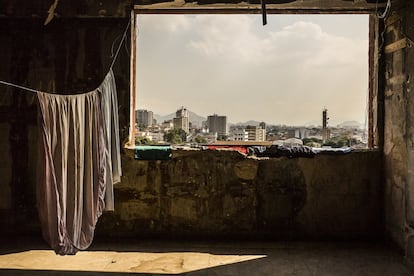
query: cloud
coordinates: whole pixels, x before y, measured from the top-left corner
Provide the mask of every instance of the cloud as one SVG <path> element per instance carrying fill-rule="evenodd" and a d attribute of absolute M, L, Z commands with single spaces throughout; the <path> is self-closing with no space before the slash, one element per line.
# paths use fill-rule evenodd
<path fill-rule="evenodd" d="M 254 31 L 253 25 L 258 23 L 254 18 L 244 15 L 232 15 L 234 16 L 202 17 L 197 17 L 195 24 L 200 27 L 196 29 L 194 38 L 189 43 L 189 48 L 209 56 L 218 56 L 237 59 L 237 60 L 248 61 L 263 60 L 265 56 L 272 48 L 271 41 L 267 38 L 260 38 Z"/>
<path fill-rule="evenodd" d="M 139 16 L 139 26 L 146 26 L 155 32 L 161 32 L 163 37 L 185 37 L 187 49 L 207 58 L 214 57 L 241 62 L 259 64 L 278 62 L 289 64 L 300 64 L 302 68 L 306 69 L 318 67 L 336 67 L 358 63 L 367 56 L 369 40 L 345 37 L 325 32 L 320 25 L 307 21 L 298 21 L 273 31 L 269 31 L 267 27 L 257 27 L 260 23 L 260 18 L 247 15 L 192 15 L 188 16 L 176 15 L 163 16 L 151 15 Z"/>
<path fill-rule="evenodd" d="M 358 62 L 367 55 L 367 40 L 361 40 L 338 36 L 324 32 L 320 26 L 312 22 L 300 21 L 288 25 L 277 31 L 265 31 L 257 32 L 257 27 L 253 26 L 259 22 L 246 15 L 215 17 L 194 17 L 194 24 L 198 26 L 195 30 L 194 38 L 189 42 L 188 47 L 193 50 L 210 57 L 219 57 L 257 64 L 276 62 L 300 64 L 307 68 L 346 65 Z"/>
<path fill-rule="evenodd" d="M 138 15 L 138 27 L 143 26 L 147 26 L 155 31 L 159 31 L 167 33 L 175 33 L 179 31 L 187 31 L 190 29 L 192 20 L 190 16 L 174 15 L 165 16 L 155 15 L 148 15 L 142 16 Z"/>
<path fill-rule="evenodd" d="M 336 32 L 335 18 L 324 18 L 326 23 L 307 17 L 297 19 L 273 18 L 266 27 L 261 26 L 260 16 L 246 15 L 186 15 L 152 16 L 146 15 L 142 17 L 143 26 L 141 43 L 142 53 L 139 57 L 138 83 L 141 100 L 136 102 L 163 114 L 174 111 L 178 106 L 185 105 L 193 111 L 203 114 L 217 113 L 227 115 L 230 121 L 240 121 L 253 119 L 276 123 L 290 123 L 297 124 L 319 119 L 322 108 L 326 106 L 329 110 L 332 120 L 355 120 L 363 121 L 364 115 L 368 83 L 368 21 L 348 26 L 347 32 Z M 157 101 L 157 95 L 161 100 Z"/>

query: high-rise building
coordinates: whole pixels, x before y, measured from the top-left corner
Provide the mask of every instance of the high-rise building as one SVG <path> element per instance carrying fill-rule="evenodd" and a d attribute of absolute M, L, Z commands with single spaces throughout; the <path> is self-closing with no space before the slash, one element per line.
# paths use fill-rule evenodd
<path fill-rule="evenodd" d="M 176 111 L 176 116 L 173 120 L 174 126 L 174 128 L 178 129 L 182 129 L 187 133 L 189 133 L 189 112 L 186 108 L 182 107 L 180 107 L 182 108 Z"/>
<path fill-rule="evenodd" d="M 153 121 L 154 121 L 153 117 L 153 113 L 152 111 L 144 110 L 136 110 L 136 122 L 140 127 L 140 125 L 145 127 L 153 125 Z"/>
<path fill-rule="evenodd" d="M 217 133 L 218 136 L 228 135 L 227 120 L 227 116 L 220 116 L 216 114 L 215 114 L 213 115 L 208 116 L 207 121 L 207 126 L 209 130 L 210 133 Z"/>
<path fill-rule="evenodd" d="M 264 129 L 260 126 L 254 126 L 248 125 L 245 129 L 248 134 L 248 141 L 265 141 L 266 139 L 266 130 Z"/>
<path fill-rule="evenodd" d="M 327 114 L 327 110 L 328 109 L 324 108 L 322 114 L 322 142 L 325 143 L 330 137 L 330 130 L 328 128 L 328 122 L 329 118 Z"/>

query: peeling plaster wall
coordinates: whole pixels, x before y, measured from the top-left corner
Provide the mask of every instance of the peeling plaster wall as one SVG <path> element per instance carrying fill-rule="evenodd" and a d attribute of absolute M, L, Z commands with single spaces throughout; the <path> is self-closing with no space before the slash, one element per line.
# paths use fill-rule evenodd
<path fill-rule="evenodd" d="M 387 235 L 404 250 L 408 261 L 414 263 L 414 154 L 414 108 L 414 100 L 412 82 L 414 74 L 414 51 L 412 39 L 414 35 L 414 4 L 410 1 L 393 1 L 393 7 L 392 12 L 386 21 L 385 38 L 385 86 L 384 90 L 385 104 L 384 131 L 384 157 L 385 179 L 385 221 Z M 403 41 L 402 47 L 398 47 L 393 43 Z M 406 44 L 402 39 L 407 39 L 411 45 Z"/>

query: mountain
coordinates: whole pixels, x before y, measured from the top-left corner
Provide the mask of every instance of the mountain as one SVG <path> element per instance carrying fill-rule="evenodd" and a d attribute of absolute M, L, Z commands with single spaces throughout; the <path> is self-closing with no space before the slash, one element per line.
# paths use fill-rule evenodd
<path fill-rule="evenodd" d="M 190 111 L 189 110 L 189 115 L 190 123 L 191 121 L 194 126 L 202 127 L 201 126 L 203 121 L 207 121 L 207 118 Z"/>
<path fill-rule="evenodd" d="M 253 126 L 257 126 L 262 122 L 251 120 L 244 122 L 240 122 L 233 124 L 234 123 L 230 123 L 230 125 L 236 125 L 245 126 L 249 125 Z"/>
<path fill-rule="evenodd" d="M 195 113 L 189 110 L 189 120 L 193 125 L 197 127 L 201 127 L 202 126 L 202 122 L 207 120 L 206 118 Z M 157 114 L 154 114 L 153 116 L 157 121 L 157 123 L 161 123 L 167 120 L 172 120 L 175 116 L 176 115 L 175 112 L 170 114 L 162 116 Z"/>

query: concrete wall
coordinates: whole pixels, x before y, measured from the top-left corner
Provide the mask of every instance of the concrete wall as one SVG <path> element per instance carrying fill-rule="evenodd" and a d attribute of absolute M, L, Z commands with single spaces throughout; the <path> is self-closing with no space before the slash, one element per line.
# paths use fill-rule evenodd
<path fill-rule="evenodd" d="M 414 108 L 414 102 L 412 80 L 414 73 L 414 52 L 412 39 L 414 35 L 414 4 L 410 1 L 393 1 L 392 12 L 386 21 L 385 37 L 384 70 L 385 84 L 384 94 L 385 100 L 384 145 L 385 187 L 385 218 L 387 235 L 393 239 L 406 253 L 407 259 L 412 262 L 414 261 L 414 172 Z M 395 42 L 402 42 L 403 47 L 399 47 Z"/>
<path fill-rule="evenodd" d="M 138 236 L 231 237 L 280 238 L 343 239 L 363 238 L 372 239 L 383 237 L 382 212 L 381 163 L 380 152 L 360 152 L 342 156 L 318 156 L 313 159 L 288 159 L 284 158 L 263 160 L 249 159 L 235 152 L 195 151 L 174 152 L 174 159 L 167 161 L 142 161 L 134 160 L 132 151 L 128 151 L 123 157 L 123 165 L 124 175 L 121 183 L 115 186 L 116 210 L 112 213 L 105 213 L 98 224 L 97 235 L 120 236 Z"/>

